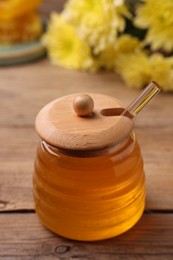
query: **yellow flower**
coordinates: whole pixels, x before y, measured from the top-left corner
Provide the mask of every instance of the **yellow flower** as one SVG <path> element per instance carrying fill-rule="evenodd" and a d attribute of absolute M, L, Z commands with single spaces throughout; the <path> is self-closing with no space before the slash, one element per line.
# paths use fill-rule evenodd
<path fill-rule="evenodd" d="M 116 44 L 112 44 L 112 45 L 107 46 L 104 50 L 100 52 L 97 58 L 97 61 L 100 68 L 104 68 L 109 70 L 114 68 L 116 58 L 117 54 L 117 49 L 115 45 Z"/>
<path fill-rule="evenodd" d="M 114 44 L 112 44 L 108 46 L 102 51 L 99 54 L 97 58 L 98 64 L 99 62 L 100 67 L 108 69 L 113 69 L 118 61 L 119 57 L 126 54 L 127 53 L 131 53 L 138 49 L 140 45 L 140 44 L 139 40 L 136 38 L 125 34 L 121 36 L 114 41 Z"/>
<path fill-rule="evenodd" d="M 49 56 L 52 62 L 55 64 L 63 66 L 67 68 L 76 69 L 94 69 L 94 63 L 91 54 L 89 46 L 84 41 L 80 39 L 74 27 L 68 23 L 63 20 L 58 14 L 54 13 L 51 16 L 51 21 L 50 21 L 47 33 L 43 36 L 43 42 L 47 47 Z"/>
<path fill-rule="evenodd" d="M 173 10 L 173 1 L 171 0 L 143 0 L 143 4 L 139 5 L 138 9 L 137 10 L 137 15 L 135 21 L 135 25 L 139 26 L 139 27 L 148 29 L 148 30 L 145 41 L 146 44 L 151 44 L 151 48 L 154 50 L 161 48 L 167 51 L 169 51 L 173 50 L 173 14 L 172 16 Z"/>
<path fill-rule="evenodd" d="M 146 56 L 145 52 L 139 51 L 140 52 L 128 53 L 127 53 L 123 55 L 119 55 L 119 56 L 116 61 L 116 70 L 122 77 L 129 86 L 133 86 L 134 87 L 139 88 L 147 84 L 151 79 L 151 70 L 147 55 Z"/>
<path fill-rule="evenodd" d="M 146 85 L 153 80 L 158 81 L 164 91 L 173 90 L 173 57 L 165 57 L 161 54 L 157 53 L 150 56 L 141 48 L 140 41 L 130 36 L 124 35 L 119 38 L 117 45 L 117 53 L 115 61 L 115 70 L 120 74 L 127 84 L 127 85 L 132 86 L 138 88 L 142 87 Z"/>
<path fill-rule="evenodd" d="M 120 37 L 119 38 L 117 44 L 117 55 L 115 61 L 115 69 L 122 77 L 128 85 L 138 88 L 144 85 L 149 81 L 151 76 L 149 64 L 147 54 L 142 50 L 140 41 L 135 37 L 128 35 L 125 34 Z"/>
<path fill-rule="evenodd" d="M 138 38 L 131 36 L 127 34 L 124 34 L 118 38 L 117 42 L 117 46 L 118 52 L 123 54 L 126 53 L 131 53 L 135 51 L 136 51 L 141 48 L 141 44 L 139 40 L 138 39 Z"/>
<path fill-rule="evenodd" d="M 83 1 L 75 0 L 68 1 L 62 14 L 62 17 L 67 21 L 71 23 L 76 27 L 81 38 L 85 40 L 90 46 L 93 50 L 94 54 L 98 54 L 101 51 L 105 49 L 112 44 L 113 44 L 117 35 L 118 31 L 123 31 L 125 25 L 125 21 L 123 16 L 130 16 L 122 0 L 81 0 Z"/>
<path fill-rule="evenodd" d="M 151 67 L 151 74 L 152 80 L 154 80 L 158 82 L 165 91 L 172 90 L 173 90 L 173 57 L 169 57 L 167 58 L 160 54 L 152 54 L 154 55 L 150 56 L 149 60 Z"/>

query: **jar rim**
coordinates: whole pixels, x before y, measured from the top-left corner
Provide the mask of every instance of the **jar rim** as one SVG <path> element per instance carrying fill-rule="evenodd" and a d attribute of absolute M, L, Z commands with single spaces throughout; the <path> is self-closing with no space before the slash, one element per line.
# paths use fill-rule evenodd
<path fill-rule="evenodd" d="M 130 136 L 129 136 L 124 140 L 117 144 L 117 143 L 111 145 L 100 149 L 84 150 L 72 150 L 56 147 L 50 144 L 43 140 L 41 141 L 43 146 L 52 153 L 57 153 L 57 152 L 64 155 L 74 157 L 85 158 L 98 157 L 111 154 L 112 153 L 118 153 L 128 145 L 131 138 L 135 143 L 136 139 L 136 136 L 133 130 Z"/>

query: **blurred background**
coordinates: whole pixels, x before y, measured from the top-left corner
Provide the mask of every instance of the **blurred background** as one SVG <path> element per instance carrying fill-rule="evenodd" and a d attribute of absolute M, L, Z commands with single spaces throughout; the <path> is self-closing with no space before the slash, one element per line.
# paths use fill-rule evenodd
<path fill-rule="evenodd" d="M 64 3 L 67 1 L 63 0 L 43 0 L 43 3 L 41 7 L 40 8 L 41 13 L 47 17 L 48 17 L 51 11 L 54 10 L 59 12 L 62 11 Z"/>
<path fill-rule="evenodd" d="M 156 81 L 160 83 L 162 90 L 170 92 L 173 90 L 173 21 L 172 15 L 173 9 L 173 1 L 168 0 L 162 1 L 146 0 L 137 0 L 133 1 L 129 0 L 104 0 L 92 1 L 86 0 L 80 1 L 76 0 L 60 1 L 53 0 L 49 1 L 43 1 L 39 0 L 31 1 L 26 4 L 24 0 L 9 0 L 0 2 L 0 65 L 12 65 L 32 61 L 44 57 L 46 52 L 49 60 L 51 64 L 68 69 L 96 73 L 102 71 L 111 71 L 120 75 L 127 86 L 140 89 L 147 85 L 150 81 Z"/>

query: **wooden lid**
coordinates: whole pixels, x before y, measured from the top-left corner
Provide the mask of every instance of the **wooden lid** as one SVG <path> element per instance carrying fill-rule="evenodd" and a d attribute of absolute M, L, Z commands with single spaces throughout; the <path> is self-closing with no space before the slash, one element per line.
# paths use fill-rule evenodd
<path fill-rule="evenodd" d="M 112 116 L 108 116 L 104 109 L 111 108 L 118 108 L 117 111 L 122 111 L 123 106 L 119 101 L 112 97 L 94 93 L 90 93 L 89 96 L 93 99 L 94 103 L 94 108 L 93 113 L 87 116 L 78 116 L 74 110 L 73 105 L 74 100 L 78 94 L 74 94 L 62 97 L 51 102 L 44 107 L 39 113 L 36 119 L 35 125 L 38 133 L 40 137 L 48 143 L 56 147 L 71 150 L 84 150 L 101 149 L 112 145 L 117 144 L 126 139 L 130 133 L 133 127 L 133 121 L 129 118 L 125 116 L 117 115 Z"/>

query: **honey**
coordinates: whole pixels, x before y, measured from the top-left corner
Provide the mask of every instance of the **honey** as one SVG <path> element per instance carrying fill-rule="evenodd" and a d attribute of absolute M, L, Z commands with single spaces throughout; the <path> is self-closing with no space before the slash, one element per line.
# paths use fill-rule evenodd
<path fill-rule="evenodd" d="M 41 18 L 37 10 L 40 4 L 41 4 L 41 0 L 32 0 L 28 1 L 20 0 L 0 0 L 0 43 L 1 45 L 5 45 L 25 42 L 37 40 L 40 37 L 43 30 L 42 26 L 43 27 Z"/>
<path fill-rule="evenodd" d="M 113 97 L 95 93 L 83 94 L 72 94 L 55 100 L 44 106 L 38 114 L 35 122 L 35 126 L 38 134 L 42 141 L 39 144 L 35 164 L 35 171 L 33 177 L 33 191 L 36 211 L 42 223 L 50 230 L 64 237 L 77 240 L 90 241 L 99 240 L 114 237 L 130 229 L 140 218 L 144 210 L 145 204 L 145 178 L 143 168 L 143 162 L 139 146 L 133 130 L 134 125 L 133 119 L 150 100 L 160 91 L 158 83 L 152 81 L 135 100 L 125 109 L 119 101 Z"/>
<path fill-rule="evenodd" d="M 60 149 L 55 148 L 44 141 L 40 141 L 37 151 L 37 156 L 35 162 L 35 172 L 33 178 L 33 189 L 36 211 L 42 223 L 50 230 L 64 237 L 77 240 L 91 241 L 109 238 L 116 236 L 130 229 L 139 219 L 143 212 L 145 204 L 145 179 L 143 169 L 143 162 L 139 146 L 134 133 L 129 135 L 126 140 L 110 149 L 111 150 L 99 156 L 89 157 L 80 155 L 80 151 L 78 155 L 63 154 Z"/>

